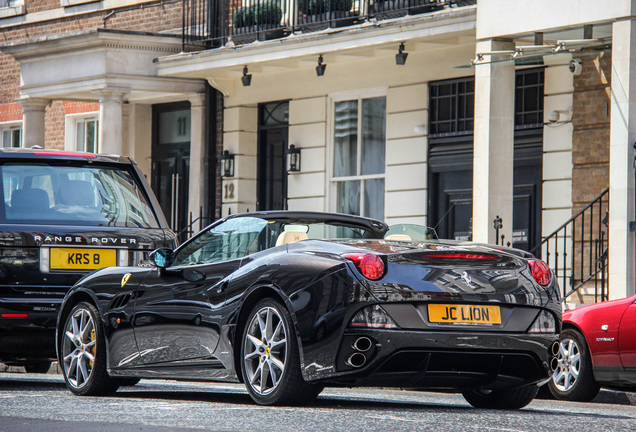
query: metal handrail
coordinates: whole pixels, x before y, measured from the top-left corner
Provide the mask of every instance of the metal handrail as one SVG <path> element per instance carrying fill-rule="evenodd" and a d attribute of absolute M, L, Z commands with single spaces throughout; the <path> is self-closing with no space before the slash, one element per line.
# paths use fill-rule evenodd
<path fill-rule="evenodd" d="M 560 277 L 564 301 L 586 284 L 593 281 L 595 302 L 608 300 L 607 267 L 609 258 L 608 251 L 607 227 L 609 196 L 609 188 L 605 190 L 552 233 L 543 239 L 541 243 L 529 252 L 541 258 L 554 269 L 558 280 Z"/>

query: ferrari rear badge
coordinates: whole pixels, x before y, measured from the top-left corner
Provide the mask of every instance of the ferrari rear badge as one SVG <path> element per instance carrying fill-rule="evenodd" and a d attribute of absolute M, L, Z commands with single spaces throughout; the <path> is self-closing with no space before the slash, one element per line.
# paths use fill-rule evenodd
<path fill-rule="evenodd" d="M 121 287 L 123 287 L 128 281 L 131 275 L 131 273 L 126 273 L 122 278 L 121 283 Z"/>

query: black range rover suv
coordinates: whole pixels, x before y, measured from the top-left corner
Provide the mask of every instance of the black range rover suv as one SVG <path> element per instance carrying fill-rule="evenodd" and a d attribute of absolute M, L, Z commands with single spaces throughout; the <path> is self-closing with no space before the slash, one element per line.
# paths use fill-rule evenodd
<path fill-rule="evenodd" d="M 0 149 L 0 184 L 4 199 L 0 201 L 0 362 L 10 365 L 22 365 L 30 372 L 46 372 L 55 356 L 55 328 L 58 308 L 66 292 L 79 278 L 96 269 L 109 266 L 147 265 L 148 253 L 159 247 L 175 248 L 177 244 L 176 237 L 169 227 L 158 203 L 138 166 L 127 157 L 111 156 L 37 149 Z"/>

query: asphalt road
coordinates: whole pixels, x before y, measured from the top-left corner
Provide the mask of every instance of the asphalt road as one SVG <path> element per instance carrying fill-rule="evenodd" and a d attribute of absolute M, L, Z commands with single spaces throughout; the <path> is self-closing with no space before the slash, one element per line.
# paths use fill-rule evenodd
<path fill-rule="evenodd" d="M 474 410 L 460 395 L 381 389 L 326 389 L 314 404 L 308 407 L 263 407 L 253 404 L 242 385 L 143 380 L 135 386 L 122 388 L 112 397 L 74 397 L 65 387 L 60 375 L 0 373 L 0 432 L 11 431 L 131 432 L 136 431 L 152 432 L 205 430 L 210 431 L 264 431 L 287 432 L 312 431 L 487 431 L 507 432 L 528 431 L 623 431 L 636 430 L 636 407 L 619 398 L 602 396 L 592 403 L 575 403 L 537 399 L 524 409 L 515 411 Z"/>

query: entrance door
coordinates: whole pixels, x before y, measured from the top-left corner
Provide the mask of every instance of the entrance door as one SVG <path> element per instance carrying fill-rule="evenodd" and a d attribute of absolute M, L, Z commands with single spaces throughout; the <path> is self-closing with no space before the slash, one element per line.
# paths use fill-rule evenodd
<path fill-rule="evenodd" d="M 258 178 L 257 182 L 258 186 L 257 210 L 274 210 L 287 209 L 287 186 L 286 153 L 288 146 L 288 121 L 289 105 L 288 101 L 264 103 L 259 106 Z"/>
<path fill-rule="evenodd" d="M 441 165 L 432 164 L 430 168 L 431 172 L 429 184 L 431 184 L 429 204 L 429 226 L 433 227 L 440 238 L 460 240 L 472 240 L 472 168 L 469 164 Z"/>
<path fill-rule="evenodd" d="M 472 155 L 467 154 L 463 156 L 457 155 L 451 157 L 432 157 L 429 166 L 430 173 L 429 225 L 434 228 L 440 238 L 460 240 L 472 240 L 472 183 L 473 173 L 471 164 L 462 159 L 472 160 Z M 528 251 L 541 242 L 541 182 L 542 178 L 541 163 L 541 146 L 515 148 L 513 191 L 513 239 L 504 239 L 504 244 Z M 511 222 L 503 220 L 504 224 Z"/>
<path fill-rule="evenodd" d="M 188 202 L 190 151 L 190 106 L 188 102 L 181 103 L 153 105 L 152 169 L 152 188 L 172 229 L 178 233 L 184 230 L 188 223 Z M 179 241 L 185 240 L 180 236 Z"/>

